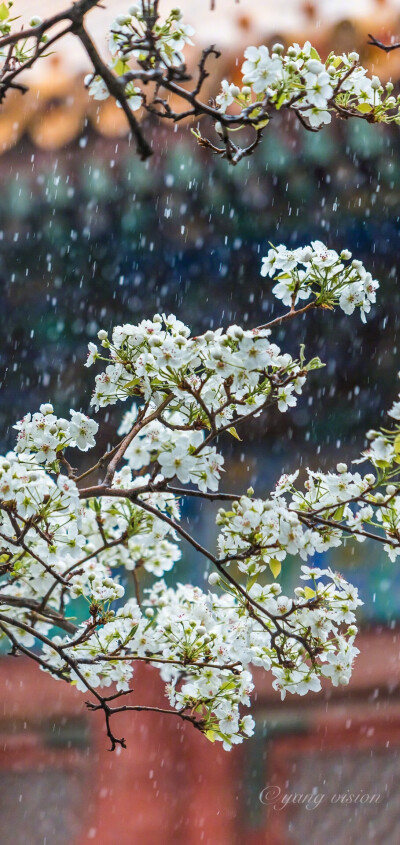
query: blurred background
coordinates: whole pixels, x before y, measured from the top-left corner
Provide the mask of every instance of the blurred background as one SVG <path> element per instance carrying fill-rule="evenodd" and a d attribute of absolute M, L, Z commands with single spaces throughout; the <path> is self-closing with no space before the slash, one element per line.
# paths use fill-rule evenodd
<path fill-rule="evenodd" d="M 400 127 L 371 127 L 363 121 L 337 121 L 318 135 L 308 133 L 287 117 L 272 120 L 255 155 L 234 168 L 197 148 L 189 127 L 148 126 L 156 154 L 144 164 L 137 159 L 123 115 L 111 101 L 91 102 L 84 89 L 85 59 L 71 41 L 59 55 L 46 58 L 32 73 L 28 94 L 10 93 L 0 111 L 0 438 L 3 452 L 14 445 L 13 422 L 50 399 L 61 416 L 72 407 L 88 412 L 94 373 L 83 368 L 87 344 L 99 330 L 125 321 L 136 322 L 159 311 L 174 312 L 197 332 L 235 322 L 251 327 L 281 313 L 268 281 L 258 275 L 269 241 L 297 247 L 318 238 L 334 249 L 350 248 L 381 283 L 378 301 L 366 324 L 338 313 L 315 314 L 276 330 L 274 340 L 293 354 L 304 341 L 308 358 L 318 354 L 327 366 L 313 374 L 296 409 L 260 420 L 247 431 L 246 443 L 225 444 L 225 488 L 240 493 L 252 484 L 259 495 L 267 494 L 281 473 L 302 466 L 327 469 L 358 456 L 367 428 L 379 426 L 398 391 L 400 303 L 398 276 L 400 241 Z M 128 741 L 128 750 L 109 755 L 102 719 L 86 712 L 82 696 L 54 681 L 20 658 L 0 657 L 3 705 L 0 717 L 0 842 L 24 845 L 189 843 L 211 845 L 282 845 L 371 842 L 398 843 L 400 835 L 398 788 L 400 769 L 400 580 L 397 567 L 368 543 L 346 547 L 319 560 L 344 572 L 359 588 L 363 602 L 358 658 L 351 686 L 281 703 L 266 673 L 256 674 L 256 736 L 228 754 L 171 720 L 149 714 L 121 719 L 118 728 Z M 400 39 L 400 0 L 362 0 L 346 3 L 257 0 L 218 0 L 212 13 L 207 0 L 180 4 L 198 32 L 197 47 L 187 51 L 190 67 L 195 68 L 200 49 L 212 40 L 223 48 L 223 58 L 214 62 L 205 97 L 216 93 L 221 77 L 238 81 L 243 48 L 250 44 L 311 40 L 323 58 L 331 51 L 358 50 L 362 62 L 384 80 L 400 81 L 400 50 L 387 55 L 367 45 L 369 31 L 386 42 Z M 192 501 L 185 511 L 204 544 L 215 542 L 214 510 Z M 135 674 L 139 701 L 164 704 L 163 690 L 155 671 L 146 667 Z M 187 549 L 173 577 L 203 584 L 209 570 L 203 560 Z M 87 20 L 89 28 L 101 41 L 107 22 L 126 6 L 118 0 L 109 0 Z M 299 800 L 269 802 L 259 795 L 270 784 L 288 795 L 323 795 L 318 806 Z M 99 455 L 112 442 L 121 407 L 99 414 L 104 423 Z M 297 584 L 299 561 L 286 561 L 281 575 L 285 591 Z M 14 14 L 32 15 L 31 0 L 15 0 Z M 35 3 L 35 14 L 46 15 L 47 0 Z M 57 0 L 51 11 L 65 6 Z"/>

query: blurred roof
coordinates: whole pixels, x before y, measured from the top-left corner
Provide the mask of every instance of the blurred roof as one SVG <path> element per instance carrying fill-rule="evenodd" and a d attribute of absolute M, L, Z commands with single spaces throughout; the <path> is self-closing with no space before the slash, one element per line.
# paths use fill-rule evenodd
<path fill-rule="evenodd" d="M 215 9 L 210 11 L 211 0 L 161 0 L 161 14 L 176 6 L 182 9 L 186 21 L 195 27 L 197 44 L 203 46 L 215 40 L 219 45 L 233 47 L 243 43 L 245 29 L 247 38 L 254 39 L 276 32 L 302 31 L 306 28 L 312 34 L 346 17 L 354 20 L 369 19 L 370 25 L 377 28 L 400 15 L 400 0 L 324 0 L 285 0 L 279 3 L 274 0 L 215 0 Z M 129 0 L 103 0 L 102 7 L 92 10 L 87 17 L 88 28 L 100 43 L 105 43 L 105 33 L 109 24 L 118 13 L 126 11 L 129 6 Z M 86 68 L 88 61 L 75 39 L 65 39 L 62 50 L 68 58 L 69 67 Z M 49 14 L 49 0 L 17 0 L 18 13 L 27 20 L 33 12 L 44 17 Z M 69 0 L 51 0 L 51 14 L 56 13 L 69 5 Z"/>

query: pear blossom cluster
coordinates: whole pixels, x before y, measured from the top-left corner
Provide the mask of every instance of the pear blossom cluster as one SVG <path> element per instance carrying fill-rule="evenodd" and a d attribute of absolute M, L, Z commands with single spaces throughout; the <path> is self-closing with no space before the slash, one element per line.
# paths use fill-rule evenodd
<path fill-rule="evenodd" d="M 271 332 L 268 328 L 245 330 L 238 326 L 206 332 L 203 336 L 190 337 L 190 329 L 172 315 L 156 314 L 151 321 L 146 319 L 136 326 L 128 324 L 114 328 L 111 340 L 103 329 L 98 333 L 102 346 L 108 350 L 112 362 L 95 379 L 96 386 L 91 402 L 97 409 L 135 396 L 145 402 L 145 412 L 139 423 L 138 406 L 134 405 L 119 429 L 122 435 L 138 419 L 138 432 L 124 455 L 134 471 L 155 463 L 164 478 L 177 477 L 181 483 L 195 483 L 201 491 L 217 490 L 224 459 L 210 443 L 210 433 L 228 428 L 233 436 L 237 436 L 235 424 L 247 416 L 258 416 L 267 405 L 275 404 L 282 413 L 296 405 L 308 372 L 322 365 L 317 357 L 306 363 L 302 360 L 295 360 L 269 340 Z M 87 366 L 102 358 L 96 345 L 90 342 Z M 159 419 L 154 419 L 161 404 L 166 406 Z"/>
<path fill-rule="evenodd" d="M 393 427 L 367 433 L 368 445 L 360 459 L 372 465 L 365 474 L 340 462 L 334 471 L 298 470 L 282 476 L 269 496 L 261 499 L 250 487 L 244 495 L 222 494 L 225 507 L 215 508 L 219 534 L 214 551 L 203 548 L 181 517 L 186 495 L 218 499 L 223 470 L 222 435 L 241 439 L 241 423 L 270 406 L 283 413 L 300 397 L 309 370 L 322 365 L 318 358 L 305 363 L 303 347 L 297 360 L 280 350 L 272 338 L 275 323 L 247 331 L 236 325 L 192 337 L 189 327 L 172 315 L 156 315 L 150 320 L 99 331 L 100 347 L 90 342 L 87 366 L 102 363 L 106 368 L 95 377 L 94 408 L 132 399 L 117 432 L 121 440 L 80 476 L 64 456 L 68 446 L 85 452 L 94 447 L 99 424 L 79 411 L 71 410 L 69 420 L 58 417 L 49 402 L 16 424 L 16 447 L 0 460 L 0 637 L 36 660 L 44 670 L 90 694 L 105 713 L 113 748 L 116 741 L 109 724 L 115 694 L 135 695 L 135 664 L 144 660 L 160 671 L 170 712 L 190 721 L 211 741 L 220 741 L 227 750 L 254 732 L 254 720 L 245 710 L 250 704 L 253 665 L 270 673 L 273 686 L 282 696 L 319 690 L 324 682 L 348 684 L 356 654 L 356 611 L 362 603 L 354 586 L 330 567 L 321 568 L 316 557 L 349 542 L 380 541 L 392 561 L 400 554 L 400 399 L 389 412 Z M 303 289 L 314 297 L 314 308 L 339 304 L 347 287 L 372 282 L 363 267 L 353 261 L 347 251 L 337 253 L 318 241 L 298 250 L 274 247 L 263 261 L 263 275 L 278 273 L 277 285 L 297 280 L 290 292 L 290 316 Z M 167 582 L 182 554 L 181 538 L 196 548 L 211 567 L 208 592 L 189 584 Z M 299 561 L 299 584 L 292 596 L 283 595 L 278 578 L 289 560 Z M 75 606 L 85 607 L 83 622 L 76 619 Z"/>
<path fill-rule="evenodd" d="M 25 63 L 31 61 L 35 58 L 37 47 L 37 43 L 33 38 L 25 37 L 21 43 L 17 43 L 12 55 L 14 68 L 22 68 Z M 20 15 L 12 15 L 13 0 L 5 0 L 0 7 L 0 38 L 9 36 L 15 23 L 20 21 Z M 6 66 L 9 52 L 9 46 L 0 47 L 0 68 Z M 36 14 L 32 14 L 28 21 L 30 27 L 35 29 L 43 23 L 42 17 Z M 46 34 L 42 34 L 39 39 L 39 43 L 45 45 L 47 40 Z"/>
<path fill-rule="evenodd" d="M 57 480 L 49 475 L 40 464 L 32 460 L 22 462 L 14 451 L 0 458 L 0 573 L 5 576 L 9 573 L 9 578 L 3 578 L 0 583 L 0 601 L 2 613 L 10 613 L 12 617 L 26 622 L 31 619 L 30 607 L 24 607 L 24 601 L 41 601 L 46 592 L 56 584 L 58 589 L 49 598 L 49 607 L 54 610 L 59 602 L 62 576 L 80 555 L 85 540 L 80 531 L 80 508 L 79 493 L 75 483 L 66 477 L 59 474 Z M 38 620 L 38 632 L 47 633 L 53 625 L 43 618 Z M 22 641 L 29 646 L 34 645 L 34 637 L 21 630 Z M 14 606 L 17 600 L 21 601 L 21 607 Z M 5 603 L 8 598 L 11 602 L 10 607 Z"/>
<path fill-rule="evenodd" d="M 400 97 L 393 95 L 393 83 L 387 82 L 384 86 L 376 75 L 370 76 L 367 69 L 361 65 L 358 53 L 354 51 L 338 55 L 332 52 L 323 61 L 309 40 L 302 46 L 295 42 L 285 51 L 283 44 L 276 43 L 270 51 L 266 45 L 246 47 L 242 69 L 242 86 L 223 80 L 212 106 L 203 103 L 198 96 L 207 73 L 204 67 L 206 56 L 216 50 L 209 48 L 199 65 L 199 79 L 189 99 L 187 89 L 181 87 L 181 81 L 188 78 L 183 49 L 188 45 L 193 46 L 194 27 L 183 23 L 181 10 L 173 8 L 165 20 L 159 17 L 158 3 L 152 4 L 141 1 L 116 17 L 111 26 L 108 40 L 111 59 L 109 66 L 123 88 L 127 104 L 133 113 L 142 108 L 157 113 L 159 117 L 173 120 L 180 119 L 181 114 L 174 111 L 159 94 L 160 89 L 182 98 L 183 114 L 206 114 L 213 119 L 215 130 L 225 144 L 221 149 L 200 135 L 200 130 L 192 130 L 199 143 L 234 163 L 253 151 L 252 145 L 242 150 L 235 145 L 230 131 L 250 126 L 259 132 L 268 124 L 272 112 L 285 108 L 292 111 L 305 128 L 316 132 L 331 122 L 333 112 L 340 117 L 356 117 L 375 123 L 400 123 Z M 93 99 L 101 100 L 110 96 L 108 83 L 95 71 L 84 79 Z M 154 99 L 140 87 L 140 83 L 157 82 Z"/>
<path fill-rule="evenodd" d="M 148 69 L 160 66 L 165 69 L 182 66 L 184 62 L 183 48 L 187 45 L 193 45 L 191 38 L 195 31 L 193 27 L 182 22 L 182 12 L 178 9 L 172 9 L 165 21 L 160 20 L 153 10 L 147 8 L 152 4 L 141 2 L 131 5 L 126 13 L 119 14 L 111 24 L 108 42 L 109 50 L 112 58 L 109 65 L 112 71 L 119 77 L 129 73 L 131 60 Z M 109 98 L 109 91 L 101 76 L 91 73 L 84 78 L 90 96 L 97 100 Z M 128 81 L 125 86 L 125 95 L 131 111 L 137 111 L 142 107 L 144 100 L 143 91 L 132 81 Z"/>
<path fill-rule="evenodd" d="M 286 49 L 278 42 L 270 50 L 264 45 L 247 47 L 244 53 L 241 86 L 224 79 L 219 91 L 211 98 L 202 91 L 206 79 L 210 76 L 208 62 L 211 55 L 218 57 L 220 53 L 211 45 L 187 65 L 185 47 L 193 47 L 194 28 L 183 20 L 183 13 L 178 7 L 160 15 L 161 0 L 139 0 L 117 15 L 106 33 L 110 59 L 105 62 L 98 44 L 85 32 L 85 16 L 96 3 L 80 0 L 57 15 L 43 19 L 34 13 L 29 20 L 29 26 L 12 26 L 19 17 L 11 17 L 12 0 L 0 4 L 0 52 L 1 82 L 3 94 L 12 89 L 26 90 L 25 80 L 21 85 L 16 79 L 48 53 L 48 43 L 52 44 L 70 33 L 73 18 L 73 34 L 84 48 L 92 67 L 84 81 L 90 97 L 99 102 L 113 96 L 118 107 L 123 109 L 136 142 L 138 154 L 145 160 L 153 152 L 140 118 L 146 112 L 175 124 L 185 118 L 206 116 L 211 120 L 222 146 L 202 136 L 199 127 L 190 129 L 200 145 L 234 165 L 254 152 L 260 141 L 262 132 L 274 113 L 282 109 L 290 110 L 306 130 L 317 132 L 331 121 L 333 113 L 342 118 L 357 118 L 373 123 L 400 123 L 400 97 L 393 94 L 394 86 L 390 81 L 385 84 L 361 65 L 358 53 L 330 54 L 323 60 L 310 42 L 292 44 Z M 238 147 L 236 129 L 253 129 L 245 135 L 245 146 Z M 61 32 L 53 29 L 63 20 L 67 25 Z M 372 39 L 371 44 L 386 49 L 378 40 Z M 194 73 L 189 65 L 198 62 Z"/>
<path fill-rule="evenodd" d="M 204 493 L 209 489 L 217 491 L 224 462 L 223 456 L 219 454 L 214 446 L 205 444 L 205 436 L 203 432 L 196 430 L 175 431 L 172 439 L 171 428 L 180 425 L 184 428 L 187 423 L 187 416 L 178 411 L 172 412 L 166 410 L 164 416 L 167 426 L 156 419 L 143 426 L 125 452 L 125 458 L 133 471 L 139 471 L 151 464 L 158 466 L 160 470 L 154 481 L 155 486 L 167 479 L 177 478 L 182 484 L 193 483 Z M 138 406 L 134 404 L 131 410 L 125 414 L 118 430 L 119 434 L 128 433 L 137 418 Z M 149 404 L 149 411 L 153 413 L 157 407 L 153 404 Z"/>
<path fill-rule="evenodd" d="M 221 526 L 218 542 L 220 558 L 227 565 L 233 563 L 247 576 L 247 584 L 268 568 L 275 577 L 279 575 L 283 562 L 289 556 L 298 556 L 303 560 L 342 545 L 349 529 L 359 543 L 366 540 L 365 528 L 382 520 L 380 504 L 389 497 L 392 508 L 400 503 L 395 496 L 397 489 L 392 485 L 387 488 L 386 497 L 375 490 L 381 483 L 374 473 L 366 473 L 363 477 L 357 472 L 350 472 L 345 463 L 338 463 L 336 472 L 324 472 L 307 469 L 303 489 L 295 487 L 299 471 L 280 477 L 269 499 L 254 499 L 252 488 L 228 509 L 219 508 L 216 523 Z"/>
<path fill-rule="evenodd" d="M 2 584 L 8 597 L 23 597 L 40 602 L 50 589 L 49 604 L 54 608 L 62 601 L 66 604 L 80 596 L 86 597 L 89 605 L 97 607 L 103 613 L 109 603 L 123 597 L 125 590 L 114 573 L 115 569 L 131 571 L 142 568 L 156 577 L 170 570 L 181 555 L 174 530 L 155 515 L 146 512 L 125 498 L 105 497 L 100 501 L 80 501 L 78 489 L 74 481 L 61 474 L 55 479 L 37 463 L 24 461 L 14 453 L 9 453 L 0 463 L 0 562 L 11 575 L 11 582 Z M 169 494 L 147 492 L 142 498 L 157 511 L 166 512 L 176 520 L 180 517 L 178 501 Z M 132 480 L 130 468 L 125 466 L 114 478 L 113 491 L 122 486 L 132 490 L 139 486 L 137 480 Z M 23 536 L 22 552 L 18 532 Z M 24 610 L 21 614 L 21 619 L 30 613 Z M 145 477 L 139 480 L 145 484 L 149 479 Z"/>
<path fill-rule="evenodd" d="M 239 501 L 233 502 L 231 510 L 219 509 L 216 523 L 223 526 L 218 539 L 218 548 L 222 559 L 229 558 L 229 562 L 235 562 L 240 570 L 250 579 L 265 571 L 267 565 L 275 576 L 279 574 L 282 563 L 288 555 L 298 555 L 304 560 L 318 552 L 323 552 L 330 548 L 341 544 L 340 530 L 332 529 L 313 530 L 304 526 L 296 512 L 289 509 L 285 500 L 281 495 L 269 500 L 254 499 L 244 495 Z"/>
<path fill-rule="evenodd" d="M 245 60 L 242 66 L 243 83 L 242 88 L 223 79 L 221 92 L 215 99 L 222 114 L 235 103 L 257 127 L 269 120 L 268 109 L 291 108 L 311 129 L 318 130 L 331 122 L 332 111 L 344 116 L 363 116 L 374 122 L 400 122 L 399 99 L 393 96 L 393 84 L 387 83 L 385 87 L 376 75 L 369 77 L 367 69 L 361 66 L 357 52 L 337 55 L 332 51 L 324 62 L 308 40 L 302 47 L 296 42 L 285 51 L 283 45 L 278 43 L 273 46 L 271 53 L 264 44 L 259 47 L 249 46 L 244 53 Z"/>
<path fill-rule="evenodd" d="M 224 604 L 214 595 L 214 602 L 198 588 L 188 585 L 178 585 L 176 590 L 168 589 L 164 581 L 160 581 L 148 592 L 143 613 L 134 599 L 130 599 L 101 630 L 79 645 L 74 645 L 71 637 L 53 639 L 55 648 L 45 645 L 43 649 L 49 669 L 65 673 L 80 690 L 86 692 L 88 683 L 93 688 L 110 686 L 114 682 L 118 691 L 127 691 L 134 674 L 132 662 L 126 659 L 131 655 L 147 659 L 160 669 L 170 704 L 177 710 L 199 708 L 201 712 L 199 719 L 203 731 L 208 738 L 222 740 L 226 749 L 253 733 L 254 722 L 251 716 L 239 714 L 239 704 L 250 705 L 249 695 L 253 687 L 251 675 L 237 660 L 231 670 L 228 653 L 229 643 L 234 637 L 226 636 L 224 650 L 220 646 L 220 635 L 230 629 L 223 618 Z M 68 661 L 72 658 L 76 662 L 77 670 L 71 669 Z"/>
<path fill-rule="evenodd" d="M 135 696 L 135 665 L 142 660 L 160 671 L 170 713 L 193 723 L 211 742 L 218 741 L 228 750 L 254 732 L 254 719 L 243 710 L 251 705 L 252 666 L 270 673 L 272 685 L 282 696 L 320 691 L 322 682 L 348 684 L 356 656 L 357 612 L 362 602 L 355 587 L 331 567 L 320 566 L 317 556 L 350 542 L 380 542 L 392 562 L 400 555 L 400 397 L 391 408 L 392 427 L 367 432 L 368 446 L 354 463 L 370 462 L 371 468 L 364 474 L 339 462 L 335 471 L 301 469 L 282 476 L 269 496 L 261 499 L 250 487 L 244 495 L 218 492 L 224 469 L 223 434 L 240 440 L 246 422 L 271 407 L 282 414 L 297 404 L 309 372 L 323 365 L 317 357 L 306 362 L 302 345 L 297 360 L 279 348 L 272 333 L 275 324 L 308 308 L 339 308 L 348 316 L 358 309 L 364 322 L 375 300 L 378 282 L 348 250 L 337 251 L 317 241 L 295 250 L 273 245 L 262 262 L 261 274 L 275 280 L 274 294 L 290 312 L 250 331 L 236 325 L 195 335 L 176 316 L 164 314 L 97 333 L 100 344 L 90 343 L 86 367 L 100 363 L 91 403 L 94 411 L 131 400 L 117 433 L 121 439 L 79 475 L 64 454 L 69 447 L 85 453 L 95 447 L 99 424 L 80 411 L 70 410 L 70 419 L 59 418 L 49 402 L 16 423 L 16 447 L 0 460 L 0 640 L 14 651 L 29 655 L 42 669 L 92 695 L 91 707 L 103 710 L 112 747 L 118 742 L 109 725 L 117 695 Z M 113 95 L 124 110 L 143 158 L 151 152 L 133 113 L 143 109 L 171 120 L 207 114 L 223 142 L 221 149 L 194 132 L 201 144 L 235 164 L 254 150 L 273 111 L 290 109 L 305 128 L 315 131 L 330 123 L 332 114 L 375 122 L 400 123 L 400 97 L 393 97 L 393 85 L 368 74 L 355 52 L 321 59 L 312 44 L 246 48 L 241 87 L 223 80 L 221 92 L 207 105 L 199 98 L 211 49 L 204 51 L 192 91 L 183 52 L 195 32 L 176 8 L 162 21 L 157 2 L 140 1 L 114 19 L 109 34 L 110 61 L 107 70 L 91 39 L 88 53 L 95 66 L 84 82 L 95 101 Z M 29 30 L 12 35 L 11 1 L 0 8 L 0 33 L 8 42 L 0 52 L 2 92 L 19 86 L 16 77 L 44 54 L 52 22 L 33 15 Z M 224 508 L 215 507 L 219 534 L 214 549 L 204 548 L 183 515 L 188 496 L 224 501 Z M 173 569 L 182 556 L 182 538 L 203 557 L 209 590 L 177 582 Z M 84 11 L 77 2 L 72 11 L 56 16 L 55 23 L 66 20 L 85 47 Z M 284 595 L 278 578 L 290 559 L 299 565 L 299 584 L 291 596 Z M 235 146 L 230 129 L 251 127 L 256 140 L 243 150 Z M 169 93 L 183 102 L 184 112 L 174 113 Z"/>
<path fill-rule="evenodd" d="M 364 323 L 372 305 L 376 300 L 376 294 L 379 284 L 364 267 L 361 261 L 352 258 L 350 251 L 346 249 L 338 253 L 333 249 L 329 249 L 321 241 L 313 241 L 311 245 L 291 250 L 284 245 L 270 248 L 266 257 L 262 259 L 261 276 L 273 277 L 276 282 L 272 292 L 285 305 L 293 307 L 301 300 L 309 300 L 311 296 L 316 305 L 331 307 L 338 305 L 345 314 L 350 315 L 356 308 L 360 309 L 361 319 Z"/>
<path fill-rule="evenodd" d="M 181 66 L 184 62 L 184 56 L 182 51 L 186 44 L 193 45 L 191 38 L 195 31 L 192 26 L 182 22 L 183 14 L 178 8 L 172 9 L 164 21 L 159 20 L 154 9 L 149 13 L 153 15 L 152 40 L 150 44 L 148 28 L 149 15 L 148 8 L 152 4 L 141 2 L 131 5 L 126 13 L 119 14 L 112 23 L 110 29 L 109 48 L 112 55 L 118 60 L 126 62 L 132 57 L 141 62 L 149 61 L 153 65 L 155 61 L 154 51 L 161 62 L 168 66 Z"/>
<path fill-rule="evenodd" d="M 287 692 L 303 695 L 310 690 L 319 691 L 322 677 L 328 677 L 334 685 L 348 684 L 354 659 L 358 652 L 353 642 L 356 632 L 354 611 L 361 603 L 356 590 L 343 578 L 327 570 L 313 570 L 303 566 L 301 578 L 312 582 L 312 586 L 298 587 L 294 599 L 283 596 L 279 584 L 253 585 L 249 593 L 268 614 L 267 625 L 249 615 L 244 604 L 233 597 L 229 587 L 220 594 L 189 585 L 178 584 L 176 589 L 168 588 L 162 579 L 149 589 L 141 611 L 135 599 L 130 599 L 103 627 L 84 642 L 75 645 L 72 637 L 54 638 L 55 649 L 45 645 L 43 649 L 50 671 L 56 669 L 70 677 L 79 689 L 106 687 L 115 682 L 117 690 L 127 691 L 134 676 L 134 668 L 128 657 L 136 655 L 158 666 L 170 705 L 178 711 L 194 711 L 203 732 L 211 741 L 221 741 L 226 751 L 254 732 L 254 719 L 241 711 L 241 706 L 249 706 L 253 683 L 250 668 L 251 664 L 270 670 L 274 677 L 273 684 L 283 699 Z M 308 646 L 310 653 L 304 651 L 300 635 L 311 630 Z M 284 619 L 289 612 L 291 625 L 285 628 Z M 272 620 L 275 616 L 283 622 L 277 628 Z M 78 668 L 74 670 L 68 662 L 72 658 Z M 299 640 L 291 636 L 294 629 Z M 217 580 L 210 576 L 211 586 Z"/>
<path fill-rule="evenodd" d="M 56 460 L 58 455 L 67 447 L 75 447 L 82 451 L 86 451 L 95 445 L 95 435 L 98 430 L 98 423 L 82 413 L 71 409 L 70 413 L 71 417 L 69 421 L 63 418 L 59 418 L 53 413 L 54 409 L 50 403 L 41 404 L 39 411 L 33 414 L 29 413 L 13 426 L 18 432 L 17 444 L 15 450 L 17 454 L 23 454 L 28 457 L 33 457 L 38 464 L 52 465 Z"/>
<path fill-rule="evenodd" d="M 152 507 L 154 511 L 167 514 L 175 521 L 180 520 L 180 508 L 178 499 L 170 493 L 150 491 L 148 487 L 150 483 L 150 475 L 133 478 L 130 466 L 124 466 L 114 477 L 112 491 L 122 490 L 121 498 L 112 496 L 103 496 L 100 503 L 96 500 L 88 500 L 89 516 L 85 510 L 84 531 L 87 541 L 87 549 L 89 554 L 100 548 L 95 559 L 101 561 L 102 565 L 113 569 L 123 567 L 127 572 L 142 568 L 156 577 L 172 569 L 181 556 L 181 552 L 174 529 L 155 514 L 147 512 L 139 505 L 142 502 Z M 128 492 L 136 497 L 136 492 L 144 488 L 147 492 L 137 493 L 137 504 L 134 497 L 131 502 L 124 494 Z M 154 488 L 162 481 L 157 475 L 154 479 Z M 98 528 L 100 520 L 102 529 L 100 538 Z M 121 537 L 123 542 L 117 543 Z"/>
<path fill-rule="evenodd" d="M 229 427 L 234 430 L 234 424 L 247 416 L 258 416 L 266 405 L 276 404 L 282 413 L 295 405 L 304 385 L 308 371 L 322 365 L 317 357 L 306 363 L 302 360 L 295 360 L 269 339 L 271 333 L 268 328 L 246 330 L 233 325 L 226 330 L 207 331 L 203 336 L 190 337 L 190 329 L 172 315 L 156 314 L 152 321 L 144 320 L 138 325 L 117 326 L 113 331 L 111 341 L 104 329 L 98 333 L 102 346 L 108 350 L 111 362 L 95 379 L 95 389 L 91 403 L 97 409 L 134 396 L 145 402 L 145 413 L 140 422 L 139 438 L 129 451 L 131 466 L 137 469 L 156 457 L 162 473 L 167 477 L 179 470 L 182 481 L 202 477 L 207 487 L 207 466 L 212 466 L 217 479 L 222 461 L 209 446 L 209 433 Z M 89 366 L 101 357 L 95 344 L 90 344 L 88 362 Z M 151 422 L 161 404 L 166 408 L 157 425 Z"/>

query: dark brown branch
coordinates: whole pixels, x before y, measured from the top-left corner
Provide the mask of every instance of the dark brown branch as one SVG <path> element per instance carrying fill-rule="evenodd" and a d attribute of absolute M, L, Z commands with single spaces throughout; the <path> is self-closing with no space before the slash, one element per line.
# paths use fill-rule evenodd
<path fill-rule="evenodd" d="M 257 326 L 257 329 L 260 330 L 270 328 L 276 325 L 280 325 L 284 322 L 292 319 L 297 316 L 301 315 L 313 309 L 320 307 L 314 302 L 312 302 L 297 310 L 293 308 L 285 314 L 263 325 Z"/>
<path fill-rule="evenodd" d="M 389 45 L 386 45 L 371 34 L 368 34 L 368 38 L 370 39 L 367 43 L 372 46 L 374 46 L 388 53 L 399 48 L 400 48 L 400 41 Z"/>
<path fill-rule="evenodd" d="M 71 30 L 80 40 L 93 64 L 96 74 L 100 75 L 105 83 L 110 93 L 120 105 L 126 116 L 132 133 L 136 140 L 137 152 L 143 161 L 152 155 L 152 149 L 143 134 L 138 122 L 129 106 L 125 94 L 125 90 L 123 86 L 115 75 L 102 60 L 92 40 L 81 22 L 73 25 Z"/>
<path fill-rule="evenodd" d="M 158 418 L 162 412 L 167 406 L 173 398 L 173 394 L 168 394 L 164 401 L 162 402 L 154 412 L 146 416 L 147 404 L 139 414 L 139 418 L 137 422 L 123 440 L 108 466 L 106 475 L 104 481 L 104 485 L 107 486 L 111 485 L 116 469 L 123 457 L 128 447 L 134 438 L 145 425 Z"/>
<path fill-rule="evenodd" d="M 37 617 L 38 621 L 43 621 L 61 628 L 69 633 L 76 633 L 77 626 L 67 620 L 56 611 L 49 609 L 43 610 L 39 602 L 28 598 L 13 596 L 2 594 L 0 597 L 0 605 L 5 605 L 12 606 L 30 611 L 33 615 Z"/>

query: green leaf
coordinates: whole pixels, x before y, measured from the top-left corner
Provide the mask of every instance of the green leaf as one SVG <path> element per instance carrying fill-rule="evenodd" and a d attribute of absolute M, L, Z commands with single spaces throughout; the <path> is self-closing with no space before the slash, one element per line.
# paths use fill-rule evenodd
<path fill-rule="evenodd" d="M 305 596 L 307 600 L 308 600 L 315 597 L 316 594 L 314 590 L 311 588 L 307 586 L 304 589 Z"/>
<path fill-rule="evenodd" d="M 400 434 L 398 434 L 395 439 L 394 442 L 394 450 L 396 454 L 396 455 L 400 454 Z"/>
<path fill-rule="evenodd" d="M 360 103 L 356 108 L 357 111 L 363 114 L 365 113 L 369 113 L 373 110 L 373 106 L 367 103 Z"/>
<path fill-rule="evenodd" d="M 133 388 L 139 384 L 141 380 L 140 378 L 136 378 L 132 380 L 124 385 L 124 388 L 127 389 Z"/>
<path fill-rule="evenodd" d="M 261 129 L 265 127 L 269 122 L 269 119 L 263 119 L 261 120 L 256 120 L 252 123 L 253 127 L 257 129 Z"/>
<path fill-rule="evenodd" d="M 133 626 L 132 627 L 132 628 L 125 640 L 125 645 L 131 639 L 134 637 L 138 628 L 138 624 L 137 624 Z"/>
<path fill-rule="evenodd" d="M 119 59 L 114 66 L 114 70 L 117 75 L 120 76 L 126 72 L 128 69 L 129 71 L 129 66 L 126 61 L 122 60 L 124 59 Z"/>
<path fill-rule="evenodd" d="M 272 573 L 275 578 L 278 577 L 281 571 L 282 565 L 281 567 L 281 562 L 276 559 L 277 558 L 271 558 L 269 562 L 269 566 Z"/>
<path fill-rule="evenodd" d="M 236 682 L 234 681 L 227 681 L 226 683 L 222 684 L 222 686 L 220 688 L 220 692 L 225 691 L 223 692 L 235 689 L 236 685 Z"/>
<path fill-rule="evenodd" d="M 234 438 L 241 442 L 242 442 L 242 438 L 238 435 L 236 428 L 233 426 L 229 428 L 228 431 Z"/>
<path fill-rule="evenodd" d="M 282 92 L 277 101 L 275 104 L 275 106 L 276 110 L 280 110 L 280 109 L 284 103 L 287 98 L 286 92 Z"/>
<path fill-rule="evenodd" d="M 310 360 L 306 366 L 307 371 L 318 369 L 323 367 L 326 366 L 321 360 L 319 357 L 314 357 L 314 358 Z"/>
<path fill-rule="evenodd" d="M 205 731 L 204 735 L 210 742 L 214 743 L 216 740 L 216 732 L 212 730 L 209 730 Z"/>
<path fill-rule="evenodd" d="M 314 47 L 311 47 L 310 53 L 310 57 L 319 61 L 321 61 L 320 56 L 317 51 Z"/>
<path fill-rule="evenodd" d="M 251 588 L 256 582 L 258 578 L 258 573 L 254 574 L 256 575 L 251 576 L 248 580 L 246 584 L 246 592 L 250 592 L 249 591 Z"/>
<path fill-rule="evenodd" d="M 0 20 L 2 21 L 6 20 L 9 16 L 9 10 L 5 3 L 4 2 L 0 4 Z"/>

